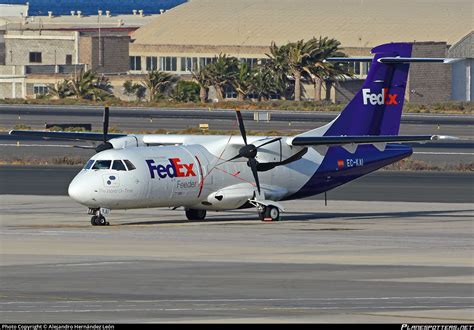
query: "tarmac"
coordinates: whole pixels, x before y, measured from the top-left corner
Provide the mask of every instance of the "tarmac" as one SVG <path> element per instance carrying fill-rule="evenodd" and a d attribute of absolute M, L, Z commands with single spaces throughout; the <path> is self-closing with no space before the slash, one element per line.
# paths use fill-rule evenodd
<path fill-rule="evenodd" d="M 472 203 L 445 203 L 362 201 L 331 201 L 326 208 L 322 200 L 302 200 L 284 202 L 287 211 L 282 222 L 259 222 L 253 210 L 211 213 L 205 221 L 186 222 L 183 210 L 154 209 L 115 211 L 109 216 L 110 227 L 91 227 L 85 208 L 65 196 L 1 195 L 0 240 L 0 320 L 7 323 L 92 322 L 250 323 L 254 322 L 275 323 L 300 322 L 323 323 L 474 323 L 474 232 Z"/>

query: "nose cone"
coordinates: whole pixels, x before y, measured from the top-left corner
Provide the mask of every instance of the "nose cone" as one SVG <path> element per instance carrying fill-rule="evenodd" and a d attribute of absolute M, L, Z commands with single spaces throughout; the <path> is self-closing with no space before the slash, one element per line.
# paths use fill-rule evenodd
<path fill-rule="evenodd" d="M 72 181 L 69 186 L 68 191 L 69 196 L 74 200 L 79 203 L 84 205 L 89 206 L 92 198 L 91 194 L 92 192 L 90 185 L 81 174 L 78 174 Z"/>

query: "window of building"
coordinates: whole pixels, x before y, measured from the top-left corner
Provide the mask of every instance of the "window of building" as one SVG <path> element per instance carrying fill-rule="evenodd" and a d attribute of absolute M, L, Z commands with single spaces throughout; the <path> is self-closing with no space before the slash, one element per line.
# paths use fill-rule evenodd
<path fill-rule="evenodd" d="M 157 61 L 157 57 L 146 57 L 146 70 L 149 71 L 153 71 L 158 69 Z"/>
<path fill-rule="evenodd" d="M 130 70 L 141 71 L 141 57 L 139 56 L 130 56 Z"/>
<path fill-rule="evenodd" d="M 224 98 L 229 99 L 233 99 L 237 98 L 237 93 L 235 89 L 232 86 L 228 85 L 224 87 Z"/>
<path fill-rule="evenodd" d="M 256 64 L 257 66 L 258 59 L 256 58 L 241 58 L 240 61 L 247 64 L 249 68 L 253 68 Z"/>
<path fill-rule="evenodd" d="M 29 56 L 30 63 L 42 63 L 42 53 L 40 52 L 31 52 L 30 51 Z"/>
<path fill-rule="evenodd" d="M 361 63 L 359 62 L 353 62 L 353 71 L 355 75 L 360 75 L 361 71 L 360 69 L 361 65 Z"/>
<path fill-rule="evenodd" d="M 177 71 L 177 57 L 160 57 L 160 69 L 163 71 Z"/>
<path fill-rule="evenodd" d="M 71 65 L 72 63 L 72 55 L 68 54 L 67 56 L 66 54 L 65 64 L 67 65 Z"/>
<path fill-rule="evenodd" d="M 362 70 L 361 74 L 364 76 L 366 76 L 368 73 L 370 66 L 370 62 L 363 62 L 362 65 Z"/>
<path fill-rule="evenodd" d="M 182 57 L 181 60 L 181 71 L 188 72 L 193 72 L 198 70 L 198 58 L 196 57 Z"/>
<path fill-rule="evenodd" d="M 44 95 L 48 94 L 48 86 L 46 85 L 34 85 L 33 88 L 33 93 L 36 95 Z"/>
<path fill-rule="evenodd" d="M 200 68 L 202 68 L 209 64 L 214 62 L 217 59 L 210 57 L 202 57 L 200 58 L 199 59 L 199 64 Z"/>

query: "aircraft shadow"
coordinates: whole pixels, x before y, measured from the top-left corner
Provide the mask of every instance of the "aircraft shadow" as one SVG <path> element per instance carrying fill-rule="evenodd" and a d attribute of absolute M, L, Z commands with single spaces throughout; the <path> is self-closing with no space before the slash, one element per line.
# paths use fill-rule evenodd
<path fill-rule="evenodd" d="M 467 215 L 458 213 L 474 212 L 474 209 L 465 209 L 461 210 L 432 210 L 410 211 L 382 212 L 365 212 L 361 213 L 339 212 L 298 212 L 284 213 L 282 221 L 312 221 L 338 219 L 346 221 L 352 221 L 368 219 L 389 220 L 424 217 L 435 217 L 441 220 L 447 216 L 451 218 L 466 218 L 467 221 L 471 221 Z M 197 224 L 201 223 L 205 224 L 242 222 L 243 221 L 261 223 L 253 212 L 245 214 L 240 213 L 211 216 L 204 220 L 160 220 L 152 221 L 130 222 L 118 224 L 120 226 L 147 225 L 182 224 L 196 223 Z M 445 221 L 451 221 L 447 219 Z"/>
<path fill-rule="evenodd" d="M 342 220 L 350 220 L 377 219 L 385 219 L 408 218 L 427 217 L 425 216 L 440 218 L 448 216 L 452 218 L 466 218 L 466 220 L 470 221 L 465 214 L 459 214 L 457 213 L 474 212 L 474 209 L 466 209 L 462 210 L 431 210 L 409 211 L 383 212 L 366 212 L 360 213 L 338 212 L 292 212 L 284 215 L 284 221 L 303 221 L 316 220 L 333 219 L 338 218 Z"/>

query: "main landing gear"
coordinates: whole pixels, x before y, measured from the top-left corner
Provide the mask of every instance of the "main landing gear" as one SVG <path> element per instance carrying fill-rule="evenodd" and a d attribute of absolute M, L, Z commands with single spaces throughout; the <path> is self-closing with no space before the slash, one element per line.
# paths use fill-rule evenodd
<path fill-rule="evenodd" d="M 192 209 L 186 209 L 185 212 L 186 216 L 188 220 L 204 220 L 206 216 L 206 210 Z"/>
<path fill-rule="evenodd" d="M 101 212 L 100 209 L 89 209 L 88 214 L 92 214 L 93 215 L 91 218 L 91 224 L 94 226 L 108 226 L 109 224 L 109 223 Z"/>
<path fill-rule="evenodd" d="M 277 221 L 281 220 L 280 210 L 278 207 L 271 205 L 267 205 L 267 206 L 259 204 L 257 208 L 258 215 L 260 220 L 265 221 Z"/>

